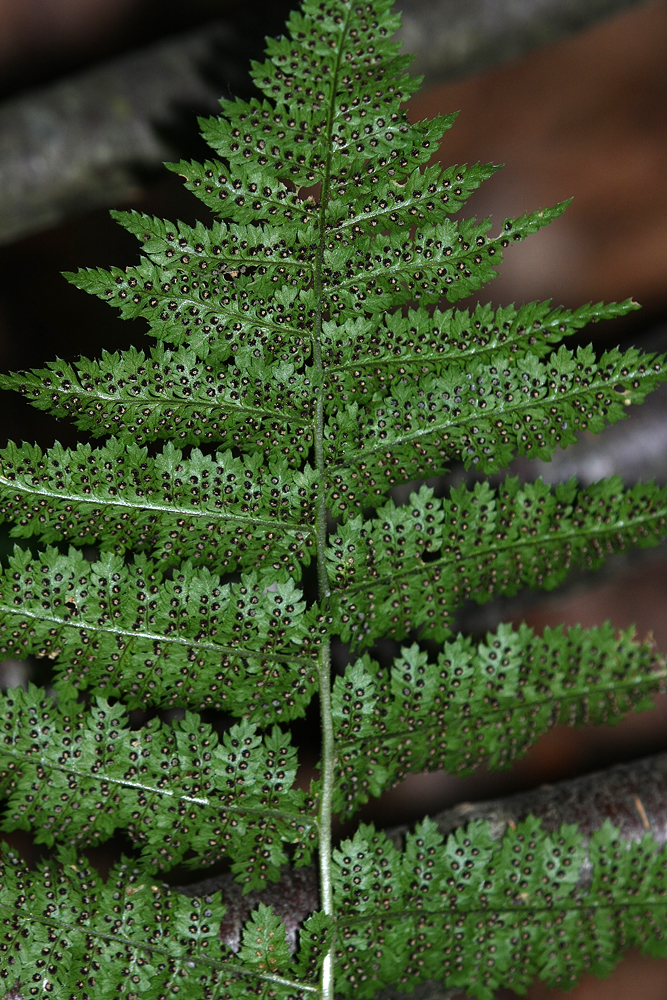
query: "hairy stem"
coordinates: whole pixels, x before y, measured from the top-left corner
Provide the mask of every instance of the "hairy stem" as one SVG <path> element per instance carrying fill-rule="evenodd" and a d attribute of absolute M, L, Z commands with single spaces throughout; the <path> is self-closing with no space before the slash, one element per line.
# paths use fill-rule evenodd
<path fill-rule="evenodd" d="M 321 788 L 318 815 L 319 847 L 320 901 L 323 912 L 332 917 L 334 913 L 332 880 L 332 801 L 334 786 L 334 742 L 331 703 L 331 673 L 330 644 L 327 640 L 320 654 L 318 666 L 322 742 L 321 759 Z M 333 942 L 323 962 L 321 1000 L 333 1000 Z"/>
<path fill-rule="evenodd" d="M 318 683 L 321 724 L 321 784 L 318 814 L 318 830 L 320 889 L 321 908 L 325 914 L 333 916 L 332 864 L 332 844 L 331 833 L 334 780 L 334 740 L 331 701 L 331 667 L 330 642 L 327 637 L 321 649 L 318 661 Z M 321 330 L 321 309 L 318 308 L 316 332 L 314 340 L 314 363 L 320 377 L 314 434 L 316 463 L 320 478 L 320 488 L 324 486 L 323 430 L 324 424 L 322 377 L 323 370 L 320 338 Z M 318 595 L 322 608 L 326 605 L 330 592 L 326 563 L 327 517 L 326 501 L 322 498 L 318 504 L 316 532 L 317 542 Z M 333 943 L 323 962 L 321 1000 L 333 1000 Z M 317 281 L 321 288 L 321 266 L 317 266 Z M 321 255 L 318 254 L 318 264 L 321 265 Z"/>

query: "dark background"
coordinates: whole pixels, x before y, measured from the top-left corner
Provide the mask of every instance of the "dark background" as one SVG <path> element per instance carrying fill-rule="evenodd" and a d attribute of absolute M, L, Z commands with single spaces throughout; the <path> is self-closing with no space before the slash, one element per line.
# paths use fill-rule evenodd
<path fill-rule="evenodd" d="M 491 161 L 507 165 L 473 197 L 467 210 L 497 220 L 574 196 L 574 202 L 564 217 L 510 252 L 499 279 L 480 296 L 500 304 L 547 297 L 571 307 L 589 300 L 636 298 L 645 308 L 622 321 L 591 328 L 582 339 L 592 338 L 600 348 L 667 337 L 667 4 L 662 0 L 637 6 L 581 34 L 541 49 L 515 63 L 423 92 L 409 107 L 414 119 L 460 109 L 459 121 L 441 146 L 443 162 Z M 57 356 L 72 360 L 141 341 L 141 323 L 121 323 L 110 308 L 67 285 L 59 272 L 83 266 L 124 266 L 137 260 L 137 243 L 101 210 L 70 219 L 65 225 L 0 248 L 0 371 L 37 366 Z M 278 32 L 289 5 L 190 0 L 187 4 L 161 0 L 0 0 L 0 99 L 15 95 L 105 59 L 228 13 L 241 26 L 249 50 L 261 55 L 261 34 Z M 387 823 L 435 812 L 463 799 L 477 799 L 568 777 L 666 748 L 667 696 L 658 697 L 656 711 L 630 717 L 615 728 L 553 729 L 510 773 L 461 779 L 439 774 L 412 777 L 367 810 L 366 817 Z M 659 553 L 515 612 L 536 628 L 560 623 L 594 625 L 609 619 L 620 629 L 635 623 L 640 637 L 652 632 L 659 648 L 667 652 L 667 556 Z M 586 982 L 567 995 L 577 1000 L 666 1000 L 667 964 L 629 956 L 606 983 Z M 75 442 L 73 430 L 6 394 L 0 400 L 0 439 Z M 127 207 L 192 221 L 206 210 L 181 188 L 177 177 L 166 173 L 164 178 L 143 188 Z M 181 156 L 205 155 L 191 130 L 183 129 Z M 5 683 L 15 683 L 26 676 L 16 664 L 4 665 Z M 531 1000 L 566 996 L 537 986 L 530 993 Z"/>

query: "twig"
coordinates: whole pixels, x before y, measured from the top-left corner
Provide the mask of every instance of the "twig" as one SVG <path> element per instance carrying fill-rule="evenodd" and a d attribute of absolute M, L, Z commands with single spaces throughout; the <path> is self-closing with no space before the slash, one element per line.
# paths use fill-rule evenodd
<path fill-rule="evenodd" d="M 214 82 L 206 78 L 204 70 L 218 48 L 230 47 L 233 36 L 229 25 L 221 21 L 172 41 L 163 42 L 5 103 L 0 108 L 0 244 L 56 224 L 69 216 L 99 206 L 116 204 L 137 195 L 146 179 L 168 159 L 179 158 L 178 146 L 167 138 L 167 128 L 173 129 L 184 115 L 193 120 L 195 113 L 215 112 L 223 84 L 218 73 Z M 223 75 L 239 88 L 246 76 L 227 55 Z"/>

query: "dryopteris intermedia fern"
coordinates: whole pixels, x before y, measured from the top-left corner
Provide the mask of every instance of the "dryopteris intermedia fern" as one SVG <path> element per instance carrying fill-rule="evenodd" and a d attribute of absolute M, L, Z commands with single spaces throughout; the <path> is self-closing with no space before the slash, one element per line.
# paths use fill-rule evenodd
<path fill-rule="evenodd" d="M 15 537 L 34 540 L 16 548 L 0 582 L 0 650 L 7 656 L 52 660 L 52 690 L 9 691 L 1 700 L 0 778 L 6 802 L 4 830 L 27 830 L 58 853 L 33 872 L 6 851 L 2 877 L 1 977 L 15 996 L 193 998 L 372 996 L 383 987 L 435 979 L 484 999 L 503 984 L 522 992 L 533 976 L 568 985 L 586 968 L 604 975 L 629 944 L 665 955 L 667 862 L 652 839 L 628 845 L 608 825 L 586 845 L 573 826 L 548 835 L 531 818 L 497 842 L 487 824 L 475 823 L 444 841 L 426 819 L 401 849 L 367 825 L 334 851 L 330 825 L 410 772 L 508 765 L 552 724 L 612 721 L 629 708 L 643 708 L 664 680 L 664 662 L 648 644 L 604 628 L 534 631 L 504 625 L 479 644 L 456 633 L 456 611 L 465 601 L 559 585 L 573 566 L 594 567 L 625 546 L 654 544 L 667 534 L 667 490 L 609 480 L 590 486 L 475 482 L 440 496 L 423 484 L 400 506 L 386 496 L 393 486 L 442 474 L 455 462 L 490 474 L 519 454 L 546 458 L 585 429 L 599 431 L 664 379 L 664 359 L 641 353 L 568 348 L 560 342 L 592 321 L 626 314 L 634 303 L 560 310 L 547 304 L 440 311 L 492 279 L 504 249 L 558 217 L 565 204 L 493 225 L 452 217 L 495 168 L 428 165 L 454 116 L 411 125 L 401 107 L 418 86 L 391 37 L 399 22 L 385 1 L 308 0 L 252 72 L 262 98 L 223 102 L 223 117 L 201 123 L 218 160 L 171 165 L 219 220 L 190 227 L 129 212 L 115 217 L 144 244 L 141 262 L 124 270 L 83 270 L 70 280 L 149 325 L 157 346 L 5 377 L 1 384 L 105 442 L 68 449 L 9 445 L 0 455 L 0 508 Z M 225 859 L 248 890 L 276 880 L 281 866 L 307 864 L 317 857 L 321 909 L 306 920 L 293 956 L 279 918 L 265 905 L 255 910 L 236 955 L 219 940 L 222 904 L 185 898 L 163 886 L 160 874 L 180 862 L 199 868 Z M 307 792 L 296 783 L 297 758 L 287 726 L 319 698 L 322 748 L 320 777 Z M 81 852 L 121 830 L 136 852 L 103 882 Z M 129 709 L 187 708 L 181 721 L 129 725 Z M 338 636 L 358 657 L 333 678 L 330 643 Z M 374 658 L 374 644 L 387 637 L 404 644 L 389 669 Z M 195 713 L 208 707 L 238 719 L 215 727 Z"/>

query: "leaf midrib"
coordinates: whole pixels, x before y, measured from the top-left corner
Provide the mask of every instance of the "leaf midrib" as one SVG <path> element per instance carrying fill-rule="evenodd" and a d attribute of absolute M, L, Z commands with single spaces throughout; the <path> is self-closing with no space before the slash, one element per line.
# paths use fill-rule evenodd
<path fill-rule="evenodd" d="M 66 620 L 44 613 L 37 614 L 25 609 L 0 604 L 0 615 L 13 615 L 59 626 L 64 629 L 71 628 L 92 633 L 100 633 L 132 639 L 145 639 L 158 644 L 169 643 L 199 649 L 212 651 L 221 654 L 255 660 L 270 660 L 292 664 L 299 658 L 299 651 L 296 647 L 293 653 L 287 654 L 249 650 L 241 646 L 237 647 L 225 646 L 184 637 L 110 627 L 95 623 Z M 56 636 L 51 636 L 51 640 L 57 640 Z"/>
<path fill-rule="evenodd" d="M 292 531 L 300 530 L 310 534 L 313 527 L 309 522 L 276 520 L 217 511 L 208 508 L 199 510 L 193 507 L 178 507 L 173 505 L 149 503 L 143 498 L 138 498 L 136 503 L 120 498 L 100 497 L 94 494 L 84 495 L 57 492 L 41 488 L 33 488 L 0 475 L 0 486 L 4 486 L 11 492 L 19 492 L 38 497 L 46 497 L 66 502 L 119 508 L 144 513 L 150 516 L 151 512 L 159 514 L 172 514 L 190 517 L 214 519 L 264 527 L 269 529 L 282 528 Z"/>

